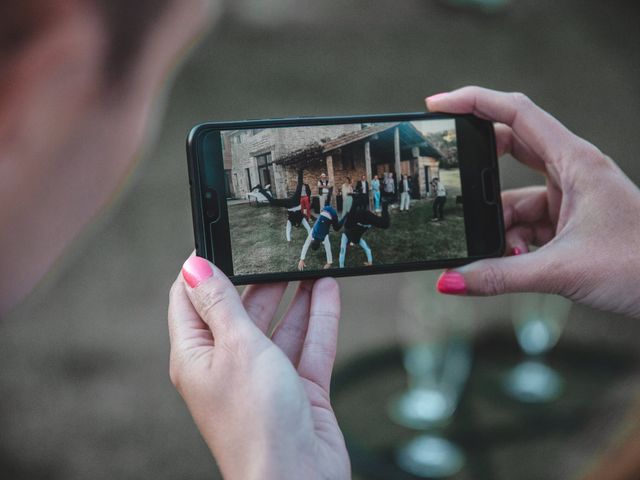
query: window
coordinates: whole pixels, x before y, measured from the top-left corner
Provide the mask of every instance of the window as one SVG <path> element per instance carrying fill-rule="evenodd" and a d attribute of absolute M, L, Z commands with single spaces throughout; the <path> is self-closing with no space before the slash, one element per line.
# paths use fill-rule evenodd
<path fill-rule="evenodd" d="M 250 168 L 245 168 L 246 177 L 247 187 L 246 189 L 248 193 L 249 192 L 251 191 L 251 177 Z"/>
<path fill-rule="evenodd" d="M 270 152 L 256 156 L 256 160 L 257 164 L 258 167 L 269 166 L 272 162 L 272 158 L 271 152 Z"/>
<path fill-rule="evenodd" d="M 230 169 L 226 169 L 224 170 L 225 188 L 225 198 L 231 198 L 232 194 L 231 181 L 231 171 Z"/>
<path fill-rule="evenodd" d="M 269 152 L 264 154 L 256 156 L 256 162 L 258 170 L 260 182 L 263 186 L 272 184 L 271 183 L 272 176 L 270 167 L 272 163 L 272 156 L 271 152 Z"/>

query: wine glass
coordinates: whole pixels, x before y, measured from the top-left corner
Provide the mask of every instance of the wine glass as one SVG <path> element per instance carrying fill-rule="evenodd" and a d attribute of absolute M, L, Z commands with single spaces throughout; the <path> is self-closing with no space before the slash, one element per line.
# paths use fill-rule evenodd
<path fill-rule="evenodd" d="M 442 296 L 428 291 L 426 285 L 435 285 L 435 278 L 419 282 L 415 275 L 411 275 L 404 284 L 400 297 L 402 303 L 397 319 L 397 330 L 403 349 L 403 361 L 408 381 L 408 389 L 389 402 L 389 415 L 393 421 L 405 427 L 425 431 L 396 450 L 396 461 L 401 468 L 417 476 L 435 478 L 450 476 L 459 471 L 465 464 L 465 456 L 460 448 L 442 436 L 441 429 L 449 423 L 454 415 L 471 368 L 471 349 L 469 340 L 472 322 L 473 307 L 469 299 Z"/>
<path fill-rule="evenodd" d="M 572 303 L 568 300 L 557 295 L 533 293 L 513 294 L 510 299 L 512 319 L 518 343 L 526 358 L 507 372 L 503 382 L 504 391 L 513 398 L 519 401 L 527 403 L 545 403 L 553 401 L 561 396 L 564 388 L 564 381 L 561 375 L 551 367 L 545 363 L 544 356 L 556 345 L 565 326 Z"/>

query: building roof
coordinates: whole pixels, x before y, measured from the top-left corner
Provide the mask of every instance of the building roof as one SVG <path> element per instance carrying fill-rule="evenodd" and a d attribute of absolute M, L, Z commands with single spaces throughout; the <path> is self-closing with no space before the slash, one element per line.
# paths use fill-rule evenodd
<path fill-rule="evenodd" d="M 362 129 L 344 134 L 334 139 L 328 141 L 323 144 L 323 149 L 324 153 L 327 153 L 338 148 L 360 141 L 392 128 L 398 126 L 398 122 L 394 123 L 378 124 L 366 127 Z"/>
<path fill-rule="evenodd" d="M 288 165 L 301 164 L 305 165 L 317 161 L 322 160 L 323 156 L 323 148 L 321 144 L 317 143 L 312 143 L 300 149 L 288 153 L 273 161 L 274 164 Z"/>
<path fill-rule="evenodd" d="M 323 143 L 313 143 L 283 156 L 273 162 L 274 164 L 289 165 L 307 163 L 322 159 L 326 154 L 352 144 L 367 140 L 374 136 L 385 137 L 392 135 L 391 129 L 399 127 L 401 148 L 416 147 L 420 148 L 420 155 L 433 157 L 439 160 L 443 157 L 442 153 L 426 139 L 422 133 L 409 122 L 394 122 L 367 126 L 359 130 L 347 133 Z"/>
<path fill-rule="evenodd" d="M 420 147 L 420 155 L 433 157 L 439 159 L 443 157 L 442 153 L 426 139 L 422 133 L 418 130 L 409 122 L 395 122 L 393 123 L 377 124 L 365 127 L 361 130 L 345 134 L 337 138 L 324 143 L 323 146 L 323 152 L 328 153 L 339 148 L 358 142 L 366 140 L 377 135 L 382 136 L 391 135 L 390 129 L 399 128 L 401 148 L 416 147 Z"/>

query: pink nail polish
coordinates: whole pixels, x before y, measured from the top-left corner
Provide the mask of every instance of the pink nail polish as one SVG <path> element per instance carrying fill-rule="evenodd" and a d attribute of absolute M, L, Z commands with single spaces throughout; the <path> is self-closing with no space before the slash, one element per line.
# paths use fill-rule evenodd
<path fill-rule="evenodd" d="M 512 255 L 516 256 L 521 254 L 522 252 L 520 248 L 516 247 L 515 246 L 512 250 Z"/>
<path fill-rule="evenodd" d="M 427 98 L 427 102 L 436 101 L 442 99 L 450 93 L 448 92 L 444 92 L 436 94 L 435 94 Z"/>
<path fill-rule="evenodd" d="M 187 259 L 182 268 L 182 274 L 184 279 L 191 288 L 195 288 L 203 281 L 213 276 L 213 271 L 208 261 L 200 257 L 194 256 Z"/>
<path fill-rule="evenodd" d="M 447 271 L 442 274 L 439 279 L 436 287 L 439 292 L 445 294 L 450 294 L 457 295 L 466 293 L 466 284 L 464 278 L 460 273 L 452 271 Z"/>

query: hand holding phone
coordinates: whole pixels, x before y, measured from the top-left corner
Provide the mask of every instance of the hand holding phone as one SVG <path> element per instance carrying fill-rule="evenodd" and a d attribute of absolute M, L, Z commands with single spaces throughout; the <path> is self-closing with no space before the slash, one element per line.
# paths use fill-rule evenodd
<path fill-rule="evenodd" d="M 430 110 L 475 114 L 496 122 L 495 129 L 499 155 L 509 153 L 522 163 L 544 174 L 547 185 L 522 188 L 503 192 L 503 198 L 508 257 L 479 261 L 444 274 L 438 286 L 442 293 L 463 293 L 473 295 L 493 295 L 511 292 L 539 292 L 559 294 L 596 308 L 640 317 L 640 290 L 637 285 L 640 268 L 640 224 L 635 220 L 640 209 L 640 190 L 610 158 L 589 142 L 577 136 L 522 94 L 499 92 L 477 87 L 467 87 L 449 93 L 428 98 L 427 105 Z M 530 245 L 540 247 L 528 254 Z"/>
<path fill-rule="evenodd" d="M 287 311 L 272 335 L 267 334 L 286 287 L 284 283 L 249 286 L 239 298 L 235 288 L 223 274 L 205 259 L 192 256 L 185 263 L 171 290 L 169 317 L 171 348 L 171 379 L 183 397 L 203 437 L 214 455 L 225 478 L 350 478 L 349 460 L 344 441 L 329 401 L 329 386 L 336 349 L 340 304 L 338 285 L 333 279 L 301 282 Z"/>

